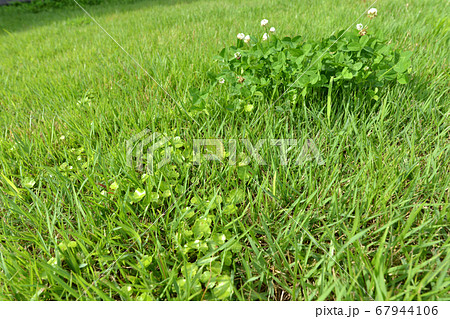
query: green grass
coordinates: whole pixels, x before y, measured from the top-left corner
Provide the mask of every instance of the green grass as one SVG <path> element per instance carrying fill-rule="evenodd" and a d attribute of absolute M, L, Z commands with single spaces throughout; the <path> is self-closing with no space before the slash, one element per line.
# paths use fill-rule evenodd
<path fill-rule="evenodd" d="M 344 99 L 331 95 L 331 114 L 327 115 L 327 97 L 292 108 L 258 104 L 251 113 L 231 113 L 211 101 L 207 113 L 188 115 L 93 22 L 79 9 L 56 9 L 35 13 L 19 8 L 0 8 L 0 300 L 198 300 L 202 299 L 269 300 L 450 300 L 449 268 L 450 166 L 449 33 L 448 4 L 434 0 L 380 1 L 375 5 L 380 15 L 370 28 L 400 49 L 413 51 L 413 79 L 409 85 L 384 87 L 378 102 L 364 100 L 349 92 Z M 371 2 L 318 0 L 312 5 L 305 1 L 246 0 L 202 1 L 141 1 L 125 4 L 107 4 L 85 8 L 181 105 L 189 105 L 189 88 L 205 88 L 208 84 L 207 72 L 217 68 L 213 58 L 222 48 L 234 42 L 237 32 L 257 33 L 260 19 L 267 18 L 280 35 L 301 35 L 312 40 L 349 27 Z M 260 167 L 254 163 L 240 167 L 204 161 L 198 167 L 192 163 L 192 142 L 194 138 L 249 139 L 254 145 L 260 139 L 296 138 L 302 143 L 313 138 L 326 164 L 309 161 L 298 167 L 291 162 L 282 166 L 276 148 L 265 146 L 261 151 L 268 165 Z M 155 176 L 144 181 L 140 172 L 126 166 L 126 140 L 146 128 L 180 138 L 185 144 L 179 148 L 172 164 L 162 168 Z M 202 245 L 209 239 L 215 241 L 208 251 L 188 251 L 182 246 L 197 234 Z M 130 196 L 139 187 L 148 193 L 139 203 L 130 204 Z M 247 150 L 238 141 L 238 154 Z M 108 187 L 115 181 L 119 187 L 116 191 Z M 156 201 L 151 201 L 156 193 L 162 196 Z M 217 239 L 224 233 L 226 241 Z"/>

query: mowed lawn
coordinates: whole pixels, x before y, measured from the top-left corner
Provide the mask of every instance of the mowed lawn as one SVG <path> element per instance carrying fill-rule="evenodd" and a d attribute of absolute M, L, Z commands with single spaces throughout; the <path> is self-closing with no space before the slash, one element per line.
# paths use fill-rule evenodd
<path fill-rule="evenodd" d="M 0 7 L 0 300 L 450 300 L 449 255 L 450 179 L 449 4 L 440 0 L 377 0 L 378 17 L 371 23 L 371 31 L 401 50 L 412 51 L 412 81 L 406 85 L 390 85 L 380 90 L 378 101 L 363 99 L 348 91 L 345 98 L 333 96 L 330 122 L 327 117 L 327 101 L 320 98 L 291 108 L 281 105 L 258 105 L 250 112 L 232 112 L 210 100 L 206 112 L 191 112 L 189 88 L 205 89 L 209 84 L 208 72 L 219 70 L 214 58 L 225 47 L 235 43 L 237 33 L 258 34 L 260 19 L 267 18 L 279 36 L 301 35 L 307 39 L 326 37 L 343 29 L 353 28 L 372 1 L 356 0 L 283 1 L 279 0 L 161 1 L 116 2 L 84 7 L 118 43 L 114 41 L 77 6 L 36 12 L 18 7 Z M 126 141 L 145 129 L 172 137 L 172 161 L 149 175 L 127 165 Z M 239 140 L 280 139 L 297 139 L 300 144 L 313 140 L 324 162 L 282 163 L 277 148 L 266 145 L 259 150 L 268 165 L 245 161 L 248 150 Z M 193 164 L 193 139 L 221 138 L 229 155 L 228 139 L 237 139 L 238 165 L 203 160 L 199 166 Z"/>

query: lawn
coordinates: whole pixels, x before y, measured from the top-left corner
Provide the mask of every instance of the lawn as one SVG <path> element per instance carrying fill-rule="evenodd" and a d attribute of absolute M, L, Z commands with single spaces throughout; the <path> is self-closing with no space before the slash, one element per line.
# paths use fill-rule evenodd
<path fill-rule="evenodd" d="M 216 58 L 222 49 L 236 43 L 237 33 L 261 33 L 260 20 L 266 17 L 278 36 L 300 36 L 314 41 L 354 26 L 373 1 L 349 0 L 284 1 L 280 0 L 164 1 L 135 0 L 84 6 L 103 29 L 77 6 L 31 10 L 25 5 L 0 9 L 0 300 L 450 300 L 449 253 L 450 181 L 449 4 L 440 0 L 379 0 L 372 6 L 378 8 L 378 17 L 371 22 L 371 31 L 400 51 L 412 51 L 411 80 L 408 84 L 388 84 L 379 90 L 377 99 L 368 98 L 362 92 L 344 88 L 340 94 L 316 95 L 300 103 L 254 103 L 251 109 L 231 110 L 214 98 L 207 98 L 200 112 L 192 108 L 192 89 L 206 90 L 212 81 L 208 74 L 219 70 Z M 171 162 L 148 173 L 127 164 L 127 141 L 146 129 L 170 137 Z M 259 151 L 266 165 L 252 161 L 243 139 L 249 140 L 255 146 L 260 139 L 297 139 L 300 146 L 312 141 L 317 151 L 307 161 L 284 163 L 277 147 L 264 144 Z M 194 139 L 221 139 L 225 147 L 224 160 L 195 162 Z M 238 165 L 232 165 L 230 139 L 236 141 Z M 216 97 L 227 97 L 220 87 Z"/>

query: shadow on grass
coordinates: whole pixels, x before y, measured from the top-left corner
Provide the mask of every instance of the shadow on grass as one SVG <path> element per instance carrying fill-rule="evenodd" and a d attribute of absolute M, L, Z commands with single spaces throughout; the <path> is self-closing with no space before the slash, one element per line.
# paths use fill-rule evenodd
<path fill-rule="evenodd" d="M 65 21 L 77 24 L 83 24 L 89 19 L 86 15 L 74 2 L 73 5 L 68 5 L 60 7 L 45 7 L 41 9 L 37 9 L 35 5 L 28 3 L 24 3 L 12 6 L 0 6 L 0 36 L 11 35 L 11 34 L 45 26 L 51 24 Z M 127 0 L 123 1 L 109 0 L 97 5 L 82 5 L 93 17 L 100 17 L 104 15 L 112 14 L 118 11 L 132 11 L 139 10 L 150 7 L 166 6 L 197 2 L 197 0 Z M 65 26 L 61 24 L 61 29 Z M 78 3 L 83 3 L 82 0 Z"/>

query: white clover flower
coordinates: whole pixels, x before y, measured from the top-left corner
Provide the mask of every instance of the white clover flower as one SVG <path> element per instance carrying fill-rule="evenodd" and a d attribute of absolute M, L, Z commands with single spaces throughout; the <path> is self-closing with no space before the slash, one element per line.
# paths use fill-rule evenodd
<path fill-rule="evenodd" d="M 271 27 L 269 31 L 272 33 L 275 33 L 276 30 L 275 27 Z"/>
<path fill-rule="evenodd" d="M 264 33 L 264 34 L 262 38 L 263 41 L 266 41 L 268 38 L 269 37 L 267 33 Z"/>
<path fill-rule="evenodd" d="M 263 27 L 267 25 L 268 24 L 268 20 L 267 19 L 263 19 L 262 21 L 261 19 L 261 26 L 263 26 Z"/>
<path fill-rule="evenodd" d="M 245 43 L 249 43 L 250 41 L 250 37 L 248 34 L 246 37 L 245 35 L 244 41 Z"/>
<path fill-rule="evenodd" d="M 357 24 L 356 27 L 358 31 L 361 31 L 363 28 L 363 24 Z"/>
<path fill-rule="evenodd" d="M 240 52 L 236 52 L 234 55 L 235 58 L 239 60 L 241 57 L 241 56 Z"/>
<path fill-rule="evenodd" d="M 60 140 L 65 140 L 65 136 L 63 134 L 60 138 Z"/>
<path fill-rule="evenodd" d="M 239 33 L 237 36 L 237 37 L 239 40 L 243 40 L 245 38 L 245 34 L 243 33 Z"/>
<path fill-rule="evenodd" d="M 377 15 L 377 10 L 376 8 L 372 8 L 368 10 L 368 14 L 370 18 L 376 17 Z"/>
<path fill-rule="evenodd" d="M 220 78 L 219 81 L 220 85 L 221 84 L 225 83 L 225 79 L 224 78 Z"/>

